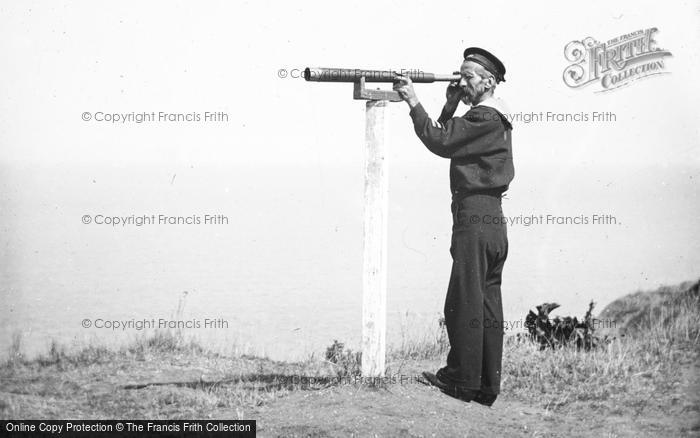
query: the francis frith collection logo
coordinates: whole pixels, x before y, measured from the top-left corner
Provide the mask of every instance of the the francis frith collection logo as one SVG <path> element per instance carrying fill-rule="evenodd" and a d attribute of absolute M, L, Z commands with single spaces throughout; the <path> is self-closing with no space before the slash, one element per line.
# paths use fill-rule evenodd
<path fill-rule="evenodd" d="M 666 73 L 665 57 L 672 56 L 671 52 L 659 47 L 655 39 L 658 28 L 650 28 L 627 33 L 604 42 L 600 42 L 591 37 L 572 41 L 565 46 L 564 55 L 571 64 L 563 71 L 563 79 L 566 85 L 572 88 L 579 88 L 597 83 L 600 88 L 597 92 L 610 91 L 628 85 L 632 82 L 647 77 Z"/>

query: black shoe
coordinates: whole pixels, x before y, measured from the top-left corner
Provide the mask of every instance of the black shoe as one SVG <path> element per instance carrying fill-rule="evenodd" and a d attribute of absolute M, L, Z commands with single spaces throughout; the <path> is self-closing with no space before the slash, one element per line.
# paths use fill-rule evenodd
<path fill-rule="evenodd" d="M 424 371 L 422 375 L 424 379 L 420 379 L 421 383 L 423 383 L 429 386 L 433 386 L 441 390 L 441 391 L 445 391 L 449 389 L 449 385 L 441 381 L 435 374 L 430 372 Z"/>
<path fill-rule="evenodd" d="M 419 380 L 423 383 L 437 388 L 447 395 L 465 402 L 469 402 L 478 396 L 479 392 L 474 390 L 463 389 L 444 382 L 435 374 L 428 372 L 423 372 L 422 375 L 425 380 Z"/>
<path fill-rule="evenodd" d="M 479 391 L 473 399 L 473 401 L 488 407 L 492 406 L 495 401 L 497 397 L 497 395 L 493 394 L 486 394 L 480 391 Z"/>
<path fill-rule="evenodd" d="M 443 392 L 453 397 L 461 400 L 466 402 L 470 402 L 474 397 L 476 397 L 479 391 L 478 390 L 466 389 L 454 384 L 449 384 L 447 390 Z M 450 381 L 444 377 L 446 366 L 437 371 L 436 376 L 441 382 Z"/>

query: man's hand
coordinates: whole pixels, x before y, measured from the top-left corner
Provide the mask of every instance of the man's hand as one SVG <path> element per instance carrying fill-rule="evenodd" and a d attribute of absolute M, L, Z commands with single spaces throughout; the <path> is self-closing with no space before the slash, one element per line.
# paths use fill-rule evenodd
<path fill-rule="evenodd" d="M 452 118 L 460 102 L 465 95 L 464 90 L 459 85 L 459 81 L 452 81 L 448 86 L 446 90 L 446 101 L 441 114 L 437 122 L 445 124 L 450 118 Z M 460 72 L 454 72 L 457 74 Z"/>
<path fill-rule="evenodd" d="M 455 82 L 451 82 L 448 86 L 446 92 L 446 99 L 448 104 L 458 105 L 461 100 L 465 94 L 463 89 Z"/>
<path fill-rule="evenodd" d="M 459 81 L 452 81 L 448 86 L 446 90 L 446 106 L 455 108 L 456 109 L 459 103 L 465 95 L 464 91 L 459 85 Z M 459 74 L 459 72 L 455 72 L 455 74 Z"/>
<path fill-rule="evenodd" d="M 397 74 L 394 81 L 393 90 L 396 91 L 403 100 L 406 101 L 410 108 L 415 107 L 419 102 L 414 90 L 412 81 L 410 77 Z"/>

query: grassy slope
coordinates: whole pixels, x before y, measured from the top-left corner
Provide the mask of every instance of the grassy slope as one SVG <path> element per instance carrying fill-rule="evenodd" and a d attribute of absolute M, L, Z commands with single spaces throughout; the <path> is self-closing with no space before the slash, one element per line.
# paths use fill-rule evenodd
<path fill-rule="evenodd" d="M 0 418 L 257 418 L 265 434 L 332 436 L 377 431 L 382 435 L 424 436 L 439 428 L 441 435 L 458 435 L 466 429 L 479 434 L 499 433 L 531 434 L 536 431 L 558 435 L 571 431 L 599 434 L 685 435 L 698 432 L 698 333 L 700 314 L 696 283 L 645 293 L 633 294 L 613 302 L 599 316 L 617 321 L 621 336 L 597 351 L 581 352 L 571 349 L 544 352 L 526 342 L 510 342 L 505 346 L 503 370 L 503 394 L 492 410 L 472 406 L 435 393 L 412 380 L 422 369 L 434 369 L 444 360 L 445 340 L 441 330 L 417 340 L 409 340 L 389 354 L 388 375 L 408 379 L 400 383 L 358 384 L 352 377 L 358 368 L 350 353 L 339 365 L 312 358 L 305 362 L 289 363 L 248 356 L 228 357 L 213 354 L 171 333 L 161 333 L 119 350 L 91 347 L 68 353 L 55 345 L 45 357 L 29 361 L 22 358 L 17 343 L 9 361 L 0 366 Z M 447 416 L 449 421 L 435 420 Z"/>
<path fill-rule="evenodd" d="M 621 335 L 646 333 L 651 329 L 657 329 L 661 328 L 672 329 L 673 324 L 682 325 L 692 328 L 691 322 L 684 319 L 698 314 L 697 304 L 700 291 L 700 280 L 693 282 L 689 281 L 675 286 L 663 286 L 653 291 L 641 291 L 627 295 L 612 302 L 599 315 L 599 319 L 614 321 L 617 334 Z"/>

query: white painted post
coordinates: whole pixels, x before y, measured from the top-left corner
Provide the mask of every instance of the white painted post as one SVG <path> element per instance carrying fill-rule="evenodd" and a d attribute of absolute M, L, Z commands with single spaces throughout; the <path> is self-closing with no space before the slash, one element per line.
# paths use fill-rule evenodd
<path fill-rule="evenodd" d="M 362 347 L 362 377 L 383 377 L 385 372 L 386 336 L 387 251 L 388 187 L 388 170 L 387 155 L 384 148 L 384 110 L 388 102 L 384 100 L 369 100 L 366 104 L 366 134 L 364 208 L 364 233 Z"/>

